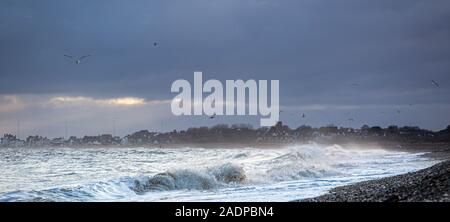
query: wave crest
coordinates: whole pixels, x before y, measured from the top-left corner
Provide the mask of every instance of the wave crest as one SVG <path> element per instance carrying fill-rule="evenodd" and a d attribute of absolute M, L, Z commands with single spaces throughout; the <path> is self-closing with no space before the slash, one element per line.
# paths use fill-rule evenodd
<path fill-rule="evenodd" d="M 131 189 L 138 193 L 142 193 L 152 191 L 160 191 L 189 189 L 204 190 L 218 188 L 226 184 L 235 183 L 239 183 L 245 180 L 246 177 L 245 172 L 242 167 L 229 163 L 208 169 L 205 172 L 189 170 L 176 170 L 157 174 L 143 181 L 139 180 L 135 180 L 134 185 Z"/>
<path fill-rule="evenodd" d="M 342 148 L 336 145 L 330 146 L 319 146 L 315 144 L 309 144 L 307 145 L 302 145 L 290 147 L 288 152 L 280 155 L 264 163 L 266 166 L 270 166 L 266 173 L 266 178 L 267 176 L 274 181 L 282 181 L 303 179 L 318 178 L 328 176 L 335 176 L 341 174 L 335 170 L 333 164 L 338 160 L 335 157 L 329 154 L 342 153 Z"/>

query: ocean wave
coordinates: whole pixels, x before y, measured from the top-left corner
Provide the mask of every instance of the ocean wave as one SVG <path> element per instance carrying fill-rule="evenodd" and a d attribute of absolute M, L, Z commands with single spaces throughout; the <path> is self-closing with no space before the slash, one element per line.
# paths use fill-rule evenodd
<path fill-rule="evenodd" d="M 63 201 L 77 201 L 108 200 L 119 199 L 151 192 L 178 190 L 206 190 L 220 188 L 230 185 L 241 183 L 247 178 L 242 166 L 227 163 L 225 164 L 208 168 L 204 170 L 196 170 L 186 169 L 169 171 L 150 176 L 125 177 L 105 182 L 100 182 L 92 183 L 70 187 L 60 187 L 37 191 L 16 191 L 2 194 L 0 198 L 0 202 L 9 202 L 13 201 L 18 202 L 40 202 Z"/>
<path fill-rule="evenodd" d="M 321 146 L 314 144 L 308 144 L 306 145 L 301 145 L 289 147 L 283 152 L 270 159 L 264 161 L 259 164 L 261 167 L 265 167 L 265 171 L 261 173 L 259 181 L 265 182 L 266 181 L 273 181 L 277 182 L 286 181 L 317 178 L 340 175 L 342 173 L 335 169 L 334 164 L 338 163 L 342 156 L 338 157 L 333 156 L 329 154 L 340 153 L 343 155 L 342 148 L 338 146 Z"/>
<path fill-rule="evenodd" d="M 154 175 L 145 181 L 135 179 L 134 186 L 130 188 L 139 193 L 143 193 L 151 191 L 181 190 L 186 189 L 204 190 L 222 187 L 226 184 L 235 183 L 240 183 L 245 180 L 246 176 L 245 172 L 242 167 L 229 163 L 208 169 L 206 171 L 180 170 L 170 171 Z"/>
<path fill-rule="evenodd" d="M 287 192 L 293 192 L 302 195 L 298 190 L 309 186 L 314 189 L 321 184 L 327 186 L 354 181 L 396 174 L 418 168 L 416 163 L 426 166 L 426 162 L 421 162 L 420 155 L 395 152 L 389 152 L 377 149 L 358 149 L 354 150 L 334 145 L 328 146 L 313 144 L 306 144 L 277 149 L 223 149 L 211 150 L 203 149 L 157 150 L 158 158 L 150 158 L 137 150 L 123 150 L 128 155 L 138 155 L 135 157 L 117 164 L 122 168 L 131 170 L 118 173 L 113 170 L 105 171 L 102 177 L 89 178 L 81 181 L 73 180 L 73 176 L 84 175 L 85 169 L 75 170 L 68 168 L 56 173 L 47 173 L 43 179 L 56 181 L 50 186 L 23 186 L 24 181 L 18 181 L 14 187 L 9 188 L 7 192 L 0 193 L 0 202 L 27 201 L 37 202 L 52 201 L 130 201 L 153 200 L 159 201 L 174 200 L 210 200 L 214 196 L 222 200 L 230 195 L 239 195 L 238 200 L 257 199 L 261 192 L 266 192 L 267 197 L 276 197 L 271 193 L 276 189 L 283 189 Z M 112 169 L 117 165 L 107 165 L 114 162 L 104 161 L 108 169 Z M 119 157 L 123 156 L 122 150 L 113 150 Z M 145 150 L 145 154 L 151 153 L 150 157 L 155 153 Z M 67 163 L 74 160 L 67 158 Z M 293 190 L 292 186 L 299 186 Z M 101 156 L 96 158 L 102 160 Z"/>

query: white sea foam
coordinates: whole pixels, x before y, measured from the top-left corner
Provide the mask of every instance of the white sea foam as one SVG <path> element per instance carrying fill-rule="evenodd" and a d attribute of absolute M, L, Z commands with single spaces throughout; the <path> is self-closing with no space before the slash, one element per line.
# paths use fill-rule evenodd
<path fill-rule="evenodd" d="M 335 145 L 331 146 L 309 144 L 276 149 L 239 148 L 219 149 L 185 148 L 177 149 L 156 149 L 140 148 L 118 149 L 68 149 L 0 149 L 0 166 L 2 170 L 0 185 L 0 201 L 285 201 L 318 195 L 335 186 L 413 171 L 430 166 L 435 162 L 416 154 L 371 148 L 364 148 L 351 149 Z"/>

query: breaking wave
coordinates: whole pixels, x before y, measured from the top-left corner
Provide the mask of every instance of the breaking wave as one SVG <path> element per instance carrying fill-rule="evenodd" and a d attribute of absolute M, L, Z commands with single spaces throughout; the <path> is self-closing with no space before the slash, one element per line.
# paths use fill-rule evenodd
<path fill-rule="evenodd" d="M 150 192 L 177 190 L 206 190 L 220 188 L 232 185 L 236 185 L 245 181 L 246 176 L 242 166 L 228 163 L 214 167 L 208 168 L 203 171 L 198 171 L 186 169 L 169 171 L 152 176 L 126 177 L 106 182 L 101 182 L 83 185 L 70 188 L 55 188 L 39 191 L 29 191 L 31 192 L 18 191 L 7 193 L 0 197 L 0 201 L 25 201 L 40 202 L 63 201 L 82 201 L 99 199 L 104 200 L 128 197 L 132 195 L 139 195 Z"/>
<path fill-rule="evenodd" d="M 307 145 L 301 145 L 287 148 L 287 152 L 284 152 L 260 163 L 261 168 L 265 168 L 265 170 L 258 172 L 262 175 L 254 176 L 254 180 L 262 182 L 268 181 L 277 182 L 304 179 L 318 178 L 325 177 L 342 175 L 344 173 L 337 170 L 334 164 L 337 164 L 342 157 L 336 158 L 330 155 L 330 153 L 341 152 L 341 146 L 329 146 L 325 147 L 312 144 Z"/>
<path fill-rule="evenodd" d="M 189 170 L 179 170 L 166 172 L 157 174 L 144 181 L 136 180 L 132 189 L 139 193 L 151 191 L 165 191 L 169 190 L 192 189 L 202 190 L 215 188 L 224 186 L 226 184 L 235 183 L 239 183 L 245 180 L 246 176 L 243 167 L 228 163 L 214 168 L 207 169 L 206 172 Z"/>
<path fill-rule="evenodd" d="M 104 181 L 93 180 L 89 183 L 81 182 L 74 185 L 61 185 L 55 184 L 55 187 L 37 189 L 17 190 L 0 194 L 0 201 L 87 201 L 140 200 L 144 197 L 169 195 L 162 192 L 214 192 L 220 189 L 233 189 L 242 192 L 248 192 L 258 186 L 272 186 L 280 182 L 305 181 L 311 181 L 311 184 L 323 183 L 328 178 L 349 178 L 353 176 L 357 179 L 380 175 L 385 176 L 415 169 L 416 165 L 408 165 L 402 168 L 408 161 L 413 163 L 420 160 L 417 155 L 389 152 L 377 149 L 364 149 L 350 150 L 336 145 L 332 146 L 325 146 L 312 144 L 287 147 L 282 149 L 256 149 L 252 148 L 244 149 L 168 149 L 163 151 L 142 149 L 127 151 L 125 156 L 136 155 L 135 164 L 148 164 L 153 171 L 146 173 L 134 173 L 139 176 L 110 175 L 106 178 L 117 178 Z M 69 174 L 58 174 L 66 178 L 78 174 Z M 160 171 L 157 169 L 170 169 Z M 125 162 L 121 167 L 126 167 Z M 272 188 L 267 188 L 268 193 Z M 47 176 L 43 178 L 51 178 Z"/>

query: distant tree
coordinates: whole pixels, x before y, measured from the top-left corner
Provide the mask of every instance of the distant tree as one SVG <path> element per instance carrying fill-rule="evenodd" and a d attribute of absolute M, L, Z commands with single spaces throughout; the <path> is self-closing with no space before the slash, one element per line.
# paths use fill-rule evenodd
<path fill-rule="evenodd" d="M 383 135 L 383 129 L 381 127 L 377 126 L 374 126 L 369 129 L 369 134 L 375 136 L 379 136 Z"/>
<path fill-rule="evenodd" d="M 361 128 L 361 130 L 366 130 L 366 131 L 370 129 L 370 126 L 369 126 L 365 124 L 365 126 L 364 124 Z"/>
<path fill-rule="evenodd" d="M 370 127 L 369 126 L 365 124 L 365 125 L 362 126 L 360 130 L 361 130 L 361 134 L 364 136 L 366 136 L 370 133 L 369 132 Z"/>
<path fill-rule="evenodd" d="M 330 124 L 331 125 L 328 125 L 324 127 L 320 127 L 319 130 L 320 133 L 325 135 L 336 134 L 338 133 L 338 127 L 334 125 Z"/>
<path fill-rule="evenodd" d="M 299 136 L 304 138 L 305 137 L 310 137 L 312 136 L 314 131 L 312 127 L 311 126 L 303 125 L 299 127 L 295 130 L 295 131 Z"/>
<path fill-rule="evenodd" d="M 233 129 L 252 129 L 253 127 L 252 125 L 248 124 L 234 124 L 230 127 Z"/>
<path fill-rule="evenodd" d="M 228 129 L 229 127 L 229 125 L 227 124 L 219 124 L 212 126 L 211 129 L 217 129 L 215 130 L 220 129 Z"/>
<path fill-rule="evenodd" d="M 399 130 L 398 126 L 394 125 L 390 125 L 389 127 L 388 125 L 387 131 L 386 129 L 387 134 L 392 136 L 393 135 L 397 135 L 399 134 Z"/>

